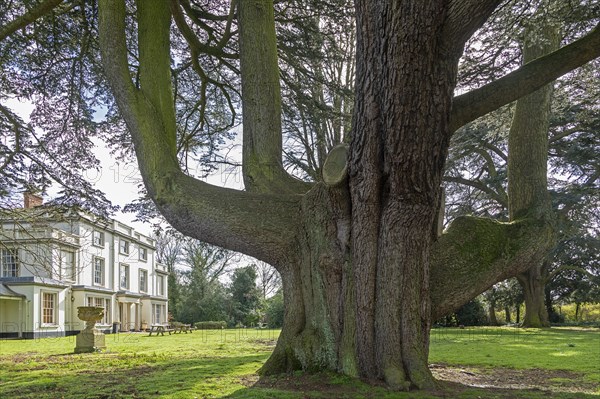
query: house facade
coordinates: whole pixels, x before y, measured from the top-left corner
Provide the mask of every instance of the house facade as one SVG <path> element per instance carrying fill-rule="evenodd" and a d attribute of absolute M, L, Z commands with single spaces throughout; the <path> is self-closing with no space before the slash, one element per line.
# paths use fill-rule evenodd
<path fill-rule="evenodd" d="M 105 317 L 96 327 L 102 330 L 137 331 L 150 325 L 166 323 L 168 311 L 167 268 L 156 261 L 155 244 L 153 239 L 116 220 L 103 218 L 81 211 L 42 206 L 40 198 L 32 198 L 26 193 L 25 208 L 12 211 L 0 219 L 0 338 L 18 337 L 31 338 L 72 335 L 84 328 L 85 323 L 77 318 L 77 306 L 99 306 L 105 309 Z"/>

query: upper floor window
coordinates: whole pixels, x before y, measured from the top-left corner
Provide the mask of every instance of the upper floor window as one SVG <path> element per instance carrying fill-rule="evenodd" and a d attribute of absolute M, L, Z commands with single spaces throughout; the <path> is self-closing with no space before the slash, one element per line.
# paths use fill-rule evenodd
<path fill-rule="evenodd" d="M 129 254 L 129 242 L 125 240 L 121 239 L 119 241 L 119 252 L 122 254 Z"/>
<path fill-rule="evenodd" d="M 139 291 L 143 292 L 147 292 L 148 282 L 148 272 L 145 270 L 140 270 L 140 276 L 139 287 Z"/>
<path fill-rule="evenodd" d="M 103 258 L 95 257 L 93 259 L 93 267 L 94 285 L 104 286 L 105 280 L 105 262 Z"/>
<path fill-rule="evenodd" d="M 162 296 L 166 295 L 165 294 L 165 281 L 164 276 L 159 275 L 158 277 L 157 275 L 157 295 Z"/>
<path fill-rule="evenodd" d="M 65 250 L 60 250 L 60 264 L 61 270 L 60 277 L 64 278 L 68 280 L 75 280 L 76 275 L 75 258 L 75 253 L 71 251 Z"/>
<path fill-rule="evenodd" d="M 19 272 L 18 251 L 15 249 L 0 249 L 1 277 L 19 277 Z"/>
<path fill-rule="evenodd" d="M 47 325 L 51 324 L 52 325 L 56 324 L 56 316 L 57 294 L 55 293 L 42 293 L 42 324 Z"/>
<path fill-rule="evenodd" d="M 123 264 L 121 264 L 120 267 L 120 280 L 119 278 L 120 284 L 120 288 L 123 289 L 129 289 L 129 265 Z"/>
<path fill-rule="evenodd" d="M 146 261 L 147 261 L 148 257 L 148 252 L 146 248 L 140 246 L 139 249 L 139 260 Z"/>
<path fill-rule="evenodd" d="M 105 239 L 104 232 L 103 232 L 95 230 L 94 229 L 92 237 L 93 245 L 101 247 L 104 247 Z"/>

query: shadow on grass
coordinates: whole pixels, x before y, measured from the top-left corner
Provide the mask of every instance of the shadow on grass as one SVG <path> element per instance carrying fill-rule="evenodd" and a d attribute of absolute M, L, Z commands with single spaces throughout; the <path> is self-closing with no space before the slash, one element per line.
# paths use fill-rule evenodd
<path fill-rule="evenodd" d="M 0 398 L 37 398 L 102 399 L 125 398 L 167 398 L 217 397 L 221 396 L 223 387 L 232 386 L 231 391 L 235 390 L 235 383 L 239 387 L 243 386 L 240 377 L 247 369 L 251 375 L 266 359 L 265 353 L 255 355 L 217 358 L 213 357 L 168 360 L 163 358 L 154 361 L 151 357 L 138 357 L 130 367 L 118 366 L 114 367 L 105 359 L 106 367 L 86 368 L 84 364 L 70 367 L 63 365 L 62 370 L 53 370 L 52 366 L 39 371 L 33 376 L 23 369 L 23 377 L 12 375 L 9 383 L 3 383 L 0 379 Z M 70 361 L 66 356 L 65 361 Z"/>
<path fill-rule="evenodd" d="M 440 382 L 440 388 L 436 391 L 419 391 L 401 392 L 389 390 L 382 386 L 369 385 L 359 380 L 339 375 L 322 373 L 314 375 L 288 375 L 263 378 L 253 386 L 240 389 L 220 398 L 227 399 L 256 399 L 279 398 L 285 399 L 300 398 L 305 399 L 316 398 L 354 398 L 411 399 L 469 398 L 526 399 L 547 399 L 548 397 L 564 399 L 598 399 L 597 395 L 584 393 L 552 392 L 536 389 L 477 388 L 458 383 Z"/>

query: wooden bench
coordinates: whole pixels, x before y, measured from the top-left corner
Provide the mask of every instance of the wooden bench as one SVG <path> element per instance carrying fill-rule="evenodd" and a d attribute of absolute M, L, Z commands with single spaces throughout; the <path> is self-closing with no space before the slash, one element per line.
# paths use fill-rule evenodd
<path fill-rule="evenodd" d="M 168 332 L 170 336 L 170 334 L 176 330 L 167 325 L 155 324 L 157 325 L 152 325 L 150 329 L 149 336 L 152 336 L 153 333 L 156 333 L 156 335 L 160 334 L 164 336 L 164 332 Z"/>

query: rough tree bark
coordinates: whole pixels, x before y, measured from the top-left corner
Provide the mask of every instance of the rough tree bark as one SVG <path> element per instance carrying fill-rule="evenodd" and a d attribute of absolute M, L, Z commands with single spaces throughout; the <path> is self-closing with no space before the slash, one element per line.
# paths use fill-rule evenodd
<path fill-rule="evenodd" d="M 285 294 L 285 323 L 274 352 L 262 369 L 262 373 L 276 373 L 295 369 L 336 371 L 370 380 L 385 380 L 392 388 L 434 387 L 427 363 L 430 324 L 499 281 L 523 271 L 544 256 L 553 235 L 552 225 L 526 215 L 508 223 L 468 217 L 458 219 L 437 239 L 437 219 L 442 171 L 453 127 L 478 114 L 451 105 L 457 66 L 465 40 L 484 22 L 500 0 L 427 1 L 411 2 L 357 0 L 357 89 L 351 146 L 335 148 L 333 159 L 324 166 L 328 182 L 307 187 L 293 182 L 294 189 L 277 190 L 292 179 L 278 170 L 280 163 L 280 141 L 266 138 L 280 135 L 276 109 L 267 112 L 262 106 L 278 108 L 274 30 L 272 26 L 272 0 L 241 1 L 239 13 L 244 112 L 254 109 L 266 117 L 244 120 L 244 161 L 253 162 L 246 192 L 218 188 L 184 175 L 177 164 L 175 149 L 175 123 L 169 73 L 169 10 L 167 2 L 138 0 L 140 88 L 133 86 L 128 69 L 124 22 L 125 10 L 122 0 L 100 0 L 100 43 L 105 71 L 120 110 L 131 133 L 144 182 L 157 207 L 175 228 L 187 235 L 259 258 L 280 270 Z M 490 91 L 477 92 L 478 100 L 501 105 L 514 99 L 512 90 Z M 532 91 L 556 78 L 553 67 L 535 77 Z M 268 79 L 258 82 L 249 67 L 269 70 Z M 599 53 L 580 51 L 573 68 Z M 598 28 L 582 46 L 600 42 Z M 514 89 L 523 85 L 519 75 L 506 83 Z M 261 20 L 258 33 L 250 29 L 253 22 Z M 265 37 L 255 42 L 249 41 L 256 33 Z M 246 109 L 248 97 L 257 103 Z M 459 103 L 470 104 L 468 95 Z M 271 99 L 260 99 L 265 92 Z M 251 86 L 262 85 L 257 92 Z"/>
<path fill-rule="evenodd" d="M 547 187 L 548 140 L 550 111 L 553 88 L 551 83 L 542 88 L 518 100 L 509 135 L 508 176 L 509 212 L 511 220 L 526 216 L 555 223 L 556 217 L 552 210 L 551 202 Z M 544 303 L 544 295 L 546 280 L 545 271 L 549 265 L 547 259 L 541 259 L 525 272 L 517 274 L 517 279 L 522 287 L 525 300 L 525 313 L 523 323 L 523 327 L 550 327 L 548 316 Z M 557 28 L 547 23 L 538 22 L 528 29 L 523 47 L 523 63 L 525 64 L 554 51 L 560 46 Z"/>

